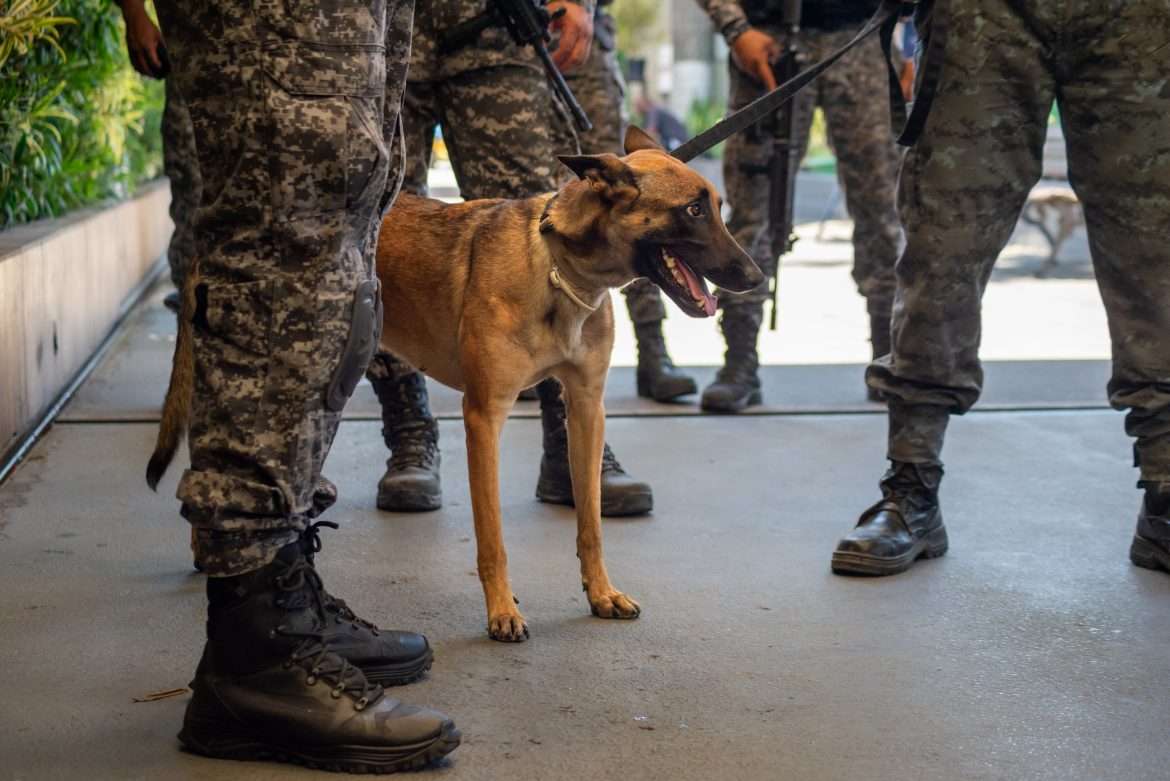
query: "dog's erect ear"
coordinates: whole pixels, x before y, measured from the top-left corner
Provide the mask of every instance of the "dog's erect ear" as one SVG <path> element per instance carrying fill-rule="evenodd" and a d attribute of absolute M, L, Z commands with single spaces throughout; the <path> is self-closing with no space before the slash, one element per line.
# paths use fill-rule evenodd
<path fill-rule="evenodd" d="M 632 170 L 615 154 L 606 153 L 599 155 L 589 155 L 559 156 L 558 160 L 571 170 L 582 180 L 587 181 L 595 192 L 607 200 L 615 203 L 635 200 L 639 193 L 636 178 Z"/>
<path fill-rule="evenodd" d="M 667 150 L 658 143 L 651 135 L 634 125 L 630 125 L 627 129 L 624 141 L 624 147 L 627 154 L 631 154 L 640 150 L 653 150 L 666 152 Z"/>

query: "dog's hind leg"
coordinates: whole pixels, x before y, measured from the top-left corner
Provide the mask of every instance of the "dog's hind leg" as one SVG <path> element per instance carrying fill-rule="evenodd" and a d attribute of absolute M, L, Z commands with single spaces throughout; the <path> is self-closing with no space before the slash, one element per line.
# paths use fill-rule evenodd
<path fill-rule="evenodd" d="M 463 401 L 470 483 L 477 548 L 478 572 L 484 592 L 488 617 L 488 632 L 491 639 L 508 642 L 526 641 L 529 633 L 525 620 L 517 608 L 517 602 L 511 589 L 507 571 L 507 557 L 503 541 L 499 489 L 499 453 L 500 433 L 511 405 L 509 398 L 503 401 L 487 397 L 470 386 Z"/>
<path fill-rule="evenodd" d="M 615 588 L 609 580 L 603 557 L 600 507 L 601 460 L 604 443 L 604 369 L 596 381 L 574 376 L 562 377 L 566 404 L 569 441 L 569 456 L 574 498 L 578 521 L 577 552 L 580 562 L 582 581 L 593 614 L 599 617 L 633 619 L 640 615 L 640 607 L 635 600 Z"/>

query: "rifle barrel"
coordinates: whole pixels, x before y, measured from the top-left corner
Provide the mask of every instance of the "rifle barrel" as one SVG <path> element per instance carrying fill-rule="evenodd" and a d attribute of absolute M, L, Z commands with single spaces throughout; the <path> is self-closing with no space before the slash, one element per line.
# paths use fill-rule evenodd
<path fill-rule="evenodd" d="M 542 42 L 536 42 L 533 46 L 545 67 L 547 74 L 552 80 L 554 89 L 561 98 L 567 105 L 579 130 L 586 132 L 592 129 L 592 123 L 566 83 L 562 75 L 553 62 L 547 49 Z"/>

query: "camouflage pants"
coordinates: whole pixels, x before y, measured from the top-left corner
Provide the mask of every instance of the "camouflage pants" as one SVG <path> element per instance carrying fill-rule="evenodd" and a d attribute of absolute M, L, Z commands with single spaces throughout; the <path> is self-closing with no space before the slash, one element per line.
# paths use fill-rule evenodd
<path fill-rule="evenodd" d="M 595 38 L 587 62 L 566 77 L 566 81 L 593 124 L 593 130 L 579 133 L 581 151 L 587 154 L 609 153 L 624 155 L 623 137 L 628 118 L 625 103 L 625 87 L 615 50 L 605 48 L 601 40 Z M 622 289 L 631 320 L 635 325 L 660 322 L 667 316 L 662 297 L 656 285 L 646 279 L 638 279 Z M 595 25 L 612 25 L 613 18 L 602 12 L 595 20 Z"/>
<path fill-rule="evenodd" d="M 194 255 L 195 239 L 193 228 L 195 212 L 199 205 L 201 188 L 194 133 L 186 106 L 173 81 L 168 79 L 165 84 L 165 103 L 161 126 L 163 146 L 164 171 L 170 182 L 171 198 L 169 213 L 175 227 L 167 251 L 167 257 L 173 283 L 181 290 L 186 271 Z"/>
<path fill-rule="evenodd" d="M 187 105 L 196 139 L 202 194 L 195 220 L 199 280 L 194 325 L 195 390 L 190 433 L 191 467 L 181 478 L 177 494 L 194 529 L 196 560 L 210 576 L 234 575 L 263 566 L 283 544 L 296 540 L 313 508 L 313 495 L 346 399 L 372 352 L 377 318 L 372 253 L 381 208 L 386 204 L 389 157 L 382 130 L 385 83 L 403 80 L 409 49 L 412 0 L 324 0 L 309 7 L 202 0 L 159 0 L 158 9 L 174 67 L 171 77 Z"/>
<path fill-rule="evenodd" d="M 426 1 L 418 5 L 415 39 L 416 47 L 401 112 L 406 152 L 404 190 L 425 195 L 435 132 L 440 126 L 462 196 L 467 200 L 485 198 L 522 198 L 556 189 L 562 175 L 556 154 L 577 152 L 577 143 L 562 107 L 556 102 L 543 70 L 535 63 L 520 58 L 452 71 L 450 60 L 441 61 L 435 44 L 442 29 L 437 26 L 443 15 L 425 13 Z M 371 381 L 397 379 L 414 370 L 391 354 L 378 352 L 366 373 Z"/>
<path fill-rule="evenodd" d="M 1031 187 L 1040 177 L 1047 122 L 1054 100 L 1059 106 L 1067 147 L 1070 181 L 1083 204 L 1091 253 L 1112 336 L 1113 372 L 1107 391 L 1113 407 L 1129 410 L 1125 429 L 1135 439 L 1143 481 L 1170 482 L 1170 164 L 1170 17 L 1162 0 L 1136 0 L 1121 4 L 1099 0 L 1054 4 L 1036 0 L 950 0 L 954 15 L 942 83 L 923 136 L 904 161 L 899 198 L 908 242 L 898 263 L 892 353 L 870 366 L 867 381 L 899 401 L 892 407 L 889 457 L 912 462 L 938 462 L 948 413 L 962 414 L 978 399 L 983 378 L 978 356 L 981 299 L 996 258 L 1009 239 Z"/>
<path fill-rule="evenodd" d="M 845 56 L 797 97 L 795 107 L 802 155 L 807 146 L 814 110 L 818 105 L 824 112 L 829 138 L 837 159 L 838 174 L 850 216 L 854 222 L 853 242 L 854 252 L 853 278 L 871 314 L 889 313 L 895 286 L 893 270 L 901 232 L 895 207 L 895 186 L 898 155 L 890 127 L 886 68 L 878 41 L 871 40 Z M 726 196 L 732 212 L 727 227 L 770 279 L 777 273 L 777 259 L 772 256 L 768 221 L 769 163 L 771 155 L 770 128 L 758 124 L 726 141 L 723 166 Z M 807 62 L 817 61 L 850 40 L 857 30 L 822 32 L 807 29 L 801 33 L 800 43 Z M 736 110 L 762 95 L 763 87 L 731 64 L 729 110 Z M 767 282 L 754 290 L 737 294 L 722 291 L 718 294 L 723 305 L 749 302 L 757 305 L 769 298 Z"/>

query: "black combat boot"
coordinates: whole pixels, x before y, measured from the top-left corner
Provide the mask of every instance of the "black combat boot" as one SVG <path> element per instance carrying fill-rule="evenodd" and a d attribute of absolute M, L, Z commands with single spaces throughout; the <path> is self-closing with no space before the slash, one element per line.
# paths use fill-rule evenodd
<path fill-rule="evenodd" d="M 543 454 L 535 497 L 542 502 L 574 506 L 570 468 L 568 458 L 568 439 L 565 425 L 566 413 L 559 383 L 552 379 L 541 382 L 538 388 L 540 395 L 543 432 Z M 609 517 L 649 514 L 653 506 L 653 493 L 649 485 L 628 475 L 617 460 L 607 443 L 604 448 L 601 469 L 601 515 Z"/>
<path fill-rule="evenodd" d="M 874 360 L 890 353 L 891 349 L 891 319 L 888 312 L 882 314 L 869 314 L 872 351 L 872 356 Z M 881 391 L 867 386 L 867 400 L 874 402 L 886 402 L 886 395 Z"/>
<path fill-rule="evenodd" d="M 1136 565 L 1145 568 L 1170 572 L 1170 484 L 1146 485 L 1143 502 L 1130 552 L 1131 561 Z"/>
<path fill-rule="evenodd" d="M 232 578 L 209 578 L 208 585 L 209 608 L 208 637 L 179 739 L 188 751 L 217 758 L 290 762 L 328 770 L 361 773 L 384 773 L 422 767 L 451 752 L 461 739 L 452 721 L 441 713 L 402 703 L 385 695 L 382 686 L 370 683 L 360 669 L 331 649 L 325 630 L 329 618 L 323 608 L 320 579 L 297 542 L 283 548 L 273 562 L 259 570 Z"/>
<path fill-rule="evenodd" d="M 948 541 L 938 502 L 938 489 L 943 473 L 942 466 L 891 461 L 891 467 L 881 481 L 882 499 L 863 513 L 855 529 L 840 541 L 832 557 L 832 570 L 838 574 L 889 575 L 905 571 L 920 557 L 931 558 L 942 556 L 947 551 Z"/>
<path fill-rule="evenodd" d="M 662 332 L 662 320 L 634 325 L 638 351 L 637 380 L 637 394 L 642 397 L 654 399 L 659 402 L 667 402 L 684 395 L 696 393 L 697 386 L 693 378 L 675 367 L 667 351 Z"/>
<path fill-rule="evenodd" d="M 382 408 L 383 438 L 391 453 L 386 472 L 379 482 L 376 503 L 379 509 L 397 512 L 418 512 L 440 509 L 442 502 L 440 475 L 440 455 L 438 447 L 438 426 L 429 409 L 427 389 L 423 375 L 416 371 L 395 379 L 371 381 Z"/>
<path fill-rule="evenodd" d="M 737 303 L 724 306 L 720 323 L 727 347 L 724 366 L 719 370 L 713 383 L 704 389 L 701 398 L 701 409 L 716 413 L 739 413 L 748 406 L 762 402 L 761 383 L 758 373 L 757 339 L 763 316 L 763 303 Z"/>
<path fill-rule="evenodd" d="M 342 600 L 333 596 L 319 583 L 326 620 L 323 629 L 329 648 L 360 668 L 371 683 L 388 687 L 408 684 L 422 677 L 433 665 L 433 653 L 426 638 L 415 632 L 381 629 L 372 622 L 360 617 Z M 300 540 L 301 551 L 310 565 L 314 565 L 315 554 L 321 550 L 320 527 L 336 529 L 338 524 L 326 521 L 318 521 L 307 528 Z"/>

